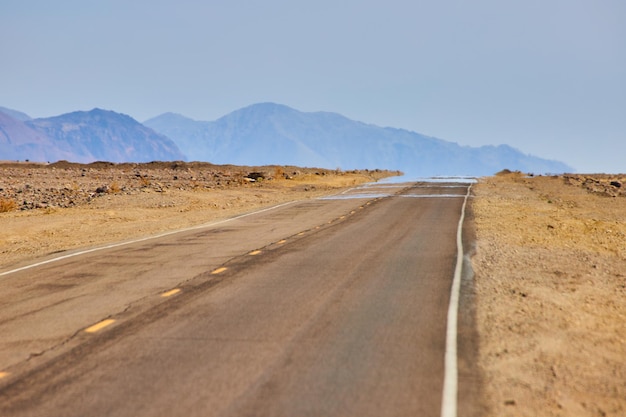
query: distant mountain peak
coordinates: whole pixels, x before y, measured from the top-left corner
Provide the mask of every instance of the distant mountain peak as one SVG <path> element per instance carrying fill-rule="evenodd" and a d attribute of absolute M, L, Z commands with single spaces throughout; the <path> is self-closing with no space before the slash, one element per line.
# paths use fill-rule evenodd
<path fill-rule="evenodd" d="M 98 108 L 87 111 L 77 111 L 49 118 L 41 118 L 21 122 L 24 126 L 21 132 L 32 132 L 28 135 L 12 135 L 7 139 L 7 143 L 14 143 L 11 149 L 0 149 L 0 160 L 4 151 L 11 155 L 11 159 L 24 159 L 50 161 L 58 160 L 60 156 L 65 159 L 77 162 L 92 162 L 98 160 L 113 162 L 148 162 L 158 160 L 183 160 L 187 159 L 172 140 L 143 125 L 128 115 Z"/>
<path fill-rule="evenodd" d="M 146 126 L 152 122 L 156 121 L 160 121 L 169 123 L 174 122 L 191 121 L 195 122 L 195 120 L 185 116 L 178 113 L 170 112 L 165 112 L 155 117 L 148 119 L 143 122 Z"/>
<path fill-rule="evenodd" d="M 110 110 L 99 108 L 94 108 L 88 111 L 78 111 L 66 114 L 67 116 L 72 115 L 83 117 L 93 117 L 108 118 L 124 120 L 133 122 L 139 124 L 139 122 L 134 119 L 130 116 L 126 114 L 120 113 Z"/>
<path fill-rule="evenodd" d="M 294 111 L 298 111 L 286 105 L 273 102 L 262 102 L 258 103 L 255 103 L 248 106 L 242 107 L 244 108 L 239 109 L 240 111 L 261 109 L 266 110 Z"/>
<path fill-rule="evenodd" d="M 89 120 L 97 118 L 125 120 L 127 121 L 131 120 L 137 123 L 133 118 L 125 114 L 119 113 L 109 110 L 98 108 L 94 108 L 88 111 L 80 110 L 71 112 L 47 118 L 32 119 L 35 120 L 69 120 L 67 121 L 76 120 Z"/>
<path fill-rule="evenodd" d="M 30 116 L 25 113 L 12 109 L 0 106 L 0 112 L 1 112 L 17 120 L 21 121 L 25 121 L 33 119 Z"/>
<path fill-rule="evenodd" d="M 192 155 L 194 159 L 223 164 L 256 165 L 271 165 L 275 164 L 350 169 L 360 168 L 401 170 L 412 175 L 489 175 L 506 168 L 538 173 L 545 172 L 561 172 L 571 169 L 563 164 L 523 154 L 509 147 L 472 148 L 402 129 L 385 128 L 352 120 L 338 113 L 326 112 L 303 112 L 282 104 L 266 102 L 250 105 L 227 114 L 212 122 L 196 122 L 189 119 L 160 116 L 144 123 L 173 139 L 185 154 Z"/>
<path fill-rule="evenodd" d="M 405 130 L 378 126 L 352 120 L 338 113 L 326 112 L 303 112 L 282 104 L 264 102 L 250 105 L 225 115 L 214 121 L 196 121 L 176 113 L 169 112 L 140 123 L 128 115 L 100 108 L 64 114 L 59 116 L 22 121 L 0 110 L 0 159 L 57 160 L 61 158 L 81 162 L 104 160 L 112 162 L 143 162 L 155 160 L 184 160 L 186 154 L 194 160 L 223 164 L 252 165 L 290 165 L 326 168 L 357 169 L 381 169 L 400 170 L 410 175 L 426 176 L 447 175 L 491 175 L 505 168 L 540 174 L 573 171 L 567 165 L 525 154 L 507 145 L 470 147 Z"/>
<path fill-rule="evenodd" d="M 286 115 L 301 114 L 302 112 L 285 105 L 269 102 L 262 103 L 258 103 L 250 105 L 232 112 L 223 117 L 228 117 L 234 115 L 239 115 L 243 114 L 264 117 L 269 117 L 275 115 Z"/>

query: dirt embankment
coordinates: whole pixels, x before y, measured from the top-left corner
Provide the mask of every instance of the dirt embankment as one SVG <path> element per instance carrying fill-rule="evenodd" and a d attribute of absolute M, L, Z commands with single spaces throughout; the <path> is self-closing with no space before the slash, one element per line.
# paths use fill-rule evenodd
<path fill-rule="evenodd" d="M 626 416 L 626 195 L 626 176 L 572 175 L 557 177 L 526 177 L 518 172 L 482 179 L 476 187 L 472 206 L 475 216 L 477 252 L 473 259 L 480 344 L 480 363 L 485 383 L 483 400 L 493 416 Z"/>
<path fill-rule="evenodd" d="M 212 165 L 207 163 L 161 162 L 142 164 L 117 164 L 99 162 L 88 165 L 59 162 L 52 164 L 0 163 L 0 268 L 55 252 L 96 245 L 188 227 L 291 200 L 304 199 L 333 193 L 343 188 L 400 174 L 396 172 L 376 170 L 345 171 L 281 166 L 249 167 Z"/>

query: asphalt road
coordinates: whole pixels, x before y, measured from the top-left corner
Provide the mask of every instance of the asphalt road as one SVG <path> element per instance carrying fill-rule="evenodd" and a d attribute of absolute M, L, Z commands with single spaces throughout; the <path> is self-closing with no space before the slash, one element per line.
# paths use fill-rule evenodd
<path fill-rule="evenodd" d="M 16 271 L 0 271 L 0 416 L 437 416 L 441 414 L 448 306 L 457 257 L 456 235 L 467 184 L 421 184 L 369 185 L 332 198 L 303 201 L 174 234 L 84 253 L 57 254 L 39 265 Z M 469 297 L 462 295 L 459 328 L 459 415 L 471 415 L 478 383 L 472 363 L 475 345 Z"/>

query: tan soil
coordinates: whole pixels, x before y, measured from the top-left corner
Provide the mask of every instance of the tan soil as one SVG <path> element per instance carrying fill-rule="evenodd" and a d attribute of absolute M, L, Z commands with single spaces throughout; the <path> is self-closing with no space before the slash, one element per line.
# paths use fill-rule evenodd
<path fill-rule="evenodd" d="M 536 177 L 528 178 L 516 172 L 483 179 L 475 187 L 472 205 L 475 218 L 477 252 L 473 259 L 475 275 L 477 319 L 480 342 L 479 364 L 485 384 L 483 401 L 492 416 L 626 416 L 626 199 L 623 193 L 626 177 L 592 176 Z"/>
<path fill-rule="evenodd" d="M 206 163 L 182 163 L 114 164 L 102 162 L 85 165 L 60 162 L 53 164 L 0 163 L 0 268 L 5 269 L 56 252 L 99 245 L 198 225 L 288 201 L 306 199 L 335 193 L 344 188 L 394 175 L 400 173 L 375 170 L 345 171 L 290 167 L 254 167 L 218 166 Z M 252 173 L 261 173 L 265 178 L 253 181 L 248 176 Z M 9 212 L 3 212 L 2 207 L 9 208 Z"/>
<path fill-rule="evenodd" d="M 476 312 L 480 341 L 479 364 L 485 386 L 481 400 L 490 416 L 626 416 L 626 196 L 626 178 L 602 176 L 528 177 L 515 173 L 481 179 L 474 189 L 472 204 L 477 240 L 476 253 L 472 261 L 475 272 Z M 382 178 L 390 173 L 373 171 L 343 172 L 285 167 L 244 168 L 194 164 L 91 164 L 86 166 L 64 163 L 53 165 L 0 164 L 0 210 L 5 203 L 14 210 L 0 214 L 0 268 L 8 269 L 53 252 L 96 245 L 188 227 L 286 201 L 334 193 L 345 187 Z M 267 179 L 251 183 L 243 177 L 254 171 L 263 171 Z"/>

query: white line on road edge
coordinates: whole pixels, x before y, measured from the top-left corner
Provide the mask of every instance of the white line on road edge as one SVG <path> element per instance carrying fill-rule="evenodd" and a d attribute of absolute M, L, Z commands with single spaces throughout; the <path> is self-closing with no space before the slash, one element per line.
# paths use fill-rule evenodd
<path fill-rule="evenodd" d="M 462 208 L 457 230 L 457 258 L 455 271 L 452 286 L 447 320 L 446 339 L 446 346 L 444 364 L 444 379 L 442 400 L 441 417 L 457 417 L 458 383 L 457 350 L 457 335 L 458 327 L 457 322 L 461 279 L 464 254 L 462 239 L 462 230 L 467 202 L 470 195 L 472 184 L 470 184 L 467 190 Z"/>
<path fill-rule="evenodd" d="M 249 213 L 226 219 L 200 225 L 178 230 L 167 232 L 160 234 L 123 242 L 116 243 L 77 252 L 40 262 L 32 264 L 5 272 L 0 273 L 0 277 L 39 266 L 77 256 L 102 250 L 114 248 L 131 244 L 159 238 L 179 233 L 210 227 L 264 212 L 276 209 L 297 202 L 297 201 L 291 201 Z"/>

